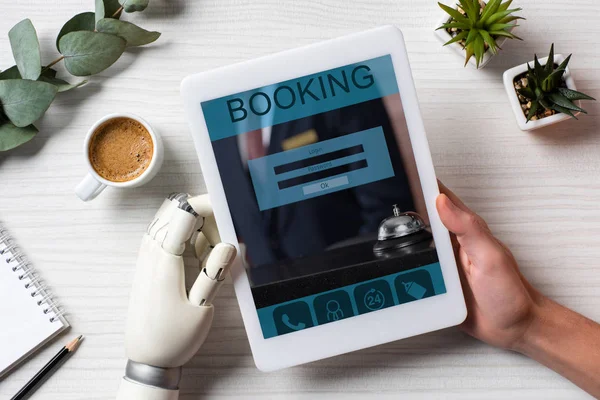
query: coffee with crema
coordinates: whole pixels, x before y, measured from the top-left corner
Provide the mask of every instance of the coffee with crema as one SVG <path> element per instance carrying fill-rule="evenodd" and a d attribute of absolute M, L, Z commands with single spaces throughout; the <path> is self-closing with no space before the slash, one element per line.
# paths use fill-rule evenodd
<path fill-rule="evenodd" d="M 145 127 L 139 122 L 129 118 L 121 117 L 107 121 L 96 129 L 90 141 L 89 150 L 90 161 L 94 170 L 104 179 L 114 182 L 125 182 L 133 180 L 143 174 L 150 164 L 154 155 L 154 147 L 151 135 Z"/>

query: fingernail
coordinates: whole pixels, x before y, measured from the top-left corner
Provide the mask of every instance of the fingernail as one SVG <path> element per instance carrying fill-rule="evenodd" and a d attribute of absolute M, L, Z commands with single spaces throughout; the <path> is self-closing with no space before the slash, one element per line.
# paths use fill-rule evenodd
<path fill-rule="evenodd" d="M 443 194 L 441 195 L 445 197 L 445 200 L 449 208 L 454 212 L 459 212 L 460 210 L 452 201 L 447 195 Z"/>

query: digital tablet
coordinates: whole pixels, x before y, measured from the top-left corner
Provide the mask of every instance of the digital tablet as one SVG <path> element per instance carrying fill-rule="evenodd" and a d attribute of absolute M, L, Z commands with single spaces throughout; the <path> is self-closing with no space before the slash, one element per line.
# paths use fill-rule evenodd
<path fill-rule="evenodd" d="M 399 29 L 388 26 L 186 77 L 181 86 L 185 109 L 222 240 L 236 245 L 240 253 L 232 270 L 234 286 L 257 368 L 266 371 L 292 366 L 456 325 L 466 318 L 466 309 L 449 235 L 439 219 L 435 205 L 438 188 L 402 35 Z"/>

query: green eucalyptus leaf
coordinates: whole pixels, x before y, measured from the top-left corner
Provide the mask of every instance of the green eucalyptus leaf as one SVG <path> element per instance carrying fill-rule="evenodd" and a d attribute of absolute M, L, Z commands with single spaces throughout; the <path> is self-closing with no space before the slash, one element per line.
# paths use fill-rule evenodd
<path fill-rule="evenodd" d="M 21 75 L 25 79 L 35 80 L 39 77 L 41 69 L 41 58 L 39 44 L 35 29 L 29 19 L 25 19 L 20 22 L 11 29 L 8 34 L 14 58 L 17 66 Z"/>
<path fill-rule="evenodd" d="M 44 82 L 21 79 L 0 80 L 0 102 L 4 113 L 15 126 L 20 127 L 24 127 L 29 125 L 41 117 L 48 108 L 57 93 L 57 89 L 54 85 Z"/>
<path fill-rule="evenodd" d="M 65 66 L 70 73 L 76 76 L 86 76 L 95 74 L 104 70 L 117 61 L 123 52 L 126 46 L 126 40 L 114 35 L 98 32 L 79 31 L 70 33 L 61 38 L 60 43 L 61 52 L 64 56 Z"/>
<path fill-rule="evenodd" d="M 35 126 L 31 125 L 24 127 L 18 127 L 7 121 L 5 122 L 0 122 L 0 152 L 13 149 L 33 139 L 38 131 Z"/>
<path fill-rule="evenodd" d="M 42 74 L 41 72 L 40 78 L 43 77 L 48 77 L 52 78 L 56 77 L 57 73 L 58 72 L 54 69 L 45 67 L 47 68 L 42 69 Z"/>
<path fill-rule="evenodd" d="M 87 83 L 87 79 L 74 84 L 72 84 L 64 80 L 54 77 L 41 75 L 38 80 L 49 83 L 56 86 L 58 92 L 64 92 L 81 86 Z"/>
<path fill-rule="evenodd" d="M 60 51 L 59 43 L 61 38 L 65 35 L 71 32 L 82 31 L 95 31 L 95 17 L 94 13 L 90 12 L 83 12 L 85 13 L 78 14 L 65 23 L 60 31 L 56 40 L 56 48 Z"/>
<path fill-rule="evenodd" d="M 568 99 L 573 101 L 574 100 L 595 100 L 594 98 L 580 92 L 566 88 L 558 88 L 559 93 L 566 97 Z"/>
<path fill-rule="evenodd" d="M 122 11 L 117 12 L 121 7 L 118 0 L 95 0 L 95 20 L 96 22 L 104 18 L 116 18 L 116 19 L 120 18 Z"/>
<path fill-rule="evenodd" d="M 149 0 L 119 0 L 119 2 L 123 8 L 125 12 L 129 13 L 134 12 L 138 12 L 142 11 L 146 9 L 149 3 Z"/>
<path fill-rule="evenodd" d="M 22 79 L 20 74 L 16 65 L 0 73 L 0 80 L 9 79 Z M 57 72 L 55 69 L 43 67 L 40 76 L 55 77 Z"/>
<path fill-rule="evenodd" d="M 22 79 L 22 78 L 17 66 L 15 65 L 4 71 L 0 73 L 0 80 L 11 79 Z"/>
<path fill-rule="evenodd" d="M 128 46 L 139 46 L 148 44 L 153 42 L 159 38 L 161 34 L 158 32 L 151 32 L 143 29 L 132 23 L 108 18 L 106 18 L 99 21 L 96 25 L 97 31 L 116 35 L 126 40 Z"/>
<path fill-rule="evenodd" d="M 57 72 L 55 69 L 51 68 L 44 67 L 40 76 L 41 77 L 52 77 L 50 78 L 56 77 Z"/>

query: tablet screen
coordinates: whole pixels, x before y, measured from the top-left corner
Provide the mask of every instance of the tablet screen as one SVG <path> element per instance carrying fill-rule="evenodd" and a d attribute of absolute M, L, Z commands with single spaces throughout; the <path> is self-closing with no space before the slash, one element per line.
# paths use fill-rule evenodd
<path fill-rule="evenodd" d="M 202 107 L 253 296 L 264 338 L 269 338 L 416 301 L 446 292 L 434 242 L 428 226 L 428 218 L 391 57 L 387 55 L 203 102 Z"/>

